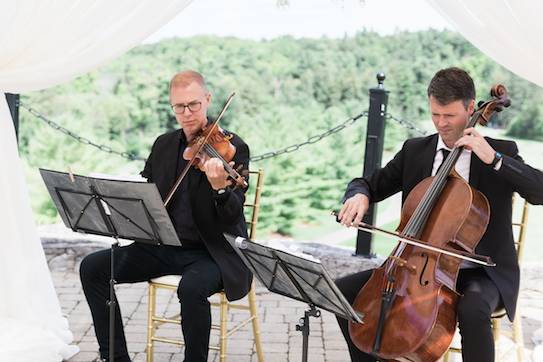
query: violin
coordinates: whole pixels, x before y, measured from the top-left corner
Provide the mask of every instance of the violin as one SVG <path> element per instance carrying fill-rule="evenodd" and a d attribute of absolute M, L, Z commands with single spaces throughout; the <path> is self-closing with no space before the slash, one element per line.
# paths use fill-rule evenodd
<path fill-rule="evenodd" d="M 218 117 L 212 124 L 207 126 L 200 130 L 194 139 L 190 141 L 183 153 L 183 158 L 189 161 L 176 181 L 174 185 L 168 193 L 164 203 L 166 207 L 172 199 L 173 195 L 192 166 L 204 171 L 203 166 L 208 159 L 212 158 L 216 158 L 221 161 L 229 177 L 233 182 L 234 186 L 248 187 L 248 185 L 243 176 L 238 173 L 229 163 L 234 157 L 236 152 L 236 148 L 230 141 L 232 135 L 226 135 L 222 129 L 218 125 L 218 124 L 232 100 L 235 93 L 232 93 L 226 101 Z"/>
<path fill-rule="evenodd" d="M 207 126 L 200 131 L 193 140 L 189 142 L 183 153 L 183 158 L 190 161 L 197 168 L 204 172 L 203 166 L 208 159 L 215 158 L 219 159 L 222 163 L 229 176 L 238 186 L 247 186 L 245 179 L 228 163 L 234 158 L 236 152 L 236 148 L 230 141 L 233 135 L 226 135 L 220 127 Z"/>
<path fill-rule="evenodd" d="M 353 309 L 364 316 L 364 323 L 349 322 L 349 333 L 354 344 L 362 351 L 373 355 L 382 360 L 436 361 L 447 351 L 456 330 L 456 308 L 459 298 L 456 288 L 456 282 L 462 258 L 490 266 L 494 265 L 489 258 L 474 254 L 475 248 L 484 234 L 490 218 L 490 208 L 485 195 L 473 188 L 454 171 L 454 166 L 464 147 L 456 147 L 451 152 L 436 175 L 422 180 L 407 196 L 401 211 L 401 220 L 396 233 L 391 233 L 400 240 L 392 253 L 380 267 L 374 270 L 369 280 L 360 290 L 353 304 Z M 474 127 L 477 122 L 485 126 L 493 114 L 511 105 L 503 84 L 492 87 L 490 100 L 479 103 L 477 110 L 472 115 L 466 128 Z M 359 229 L 374 232 L 378 228 L 360 223 Z"/>

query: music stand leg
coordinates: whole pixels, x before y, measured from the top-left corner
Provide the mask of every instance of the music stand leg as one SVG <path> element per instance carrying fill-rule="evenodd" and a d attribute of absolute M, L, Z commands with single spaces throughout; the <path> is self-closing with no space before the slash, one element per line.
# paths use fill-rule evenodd
<path fill-rule="evenodd" d="M 117 247 L 119 247 L 119 243 L 116 238 L 115 244 L 114 242 L 111 247 L 110 268 L 110 279 L 109 283 L 110 291 L 110 295 L 108 304 L 109 308 L 109 361 L 114 362 L 115 336 L 115 314 L 116 302 L 114 286 L 116 282 L 114 278 L 114 252 Z"/>
<path fill-rule="evenodd" d="M 316 309 L 314 305 L 311 304 L 309 309 L 304 312 L 304 317 L 300 318 L 299 322 L 296 326 L 296 330 L 302 332 L 303 341 L 302 348 L 302 362 L 308 362 L 308 340 L 310 332 L 309 321 L 310 316 L 318 318 L 321 314 L 320 310 Z"/>

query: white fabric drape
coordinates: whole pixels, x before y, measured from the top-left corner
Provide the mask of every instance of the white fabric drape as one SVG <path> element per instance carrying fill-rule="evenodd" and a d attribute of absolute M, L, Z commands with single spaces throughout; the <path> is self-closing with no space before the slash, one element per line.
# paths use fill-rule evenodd
<path fill-rule="evenodd" d="M 540 15 L 543 11 L 543 2 L 530 0 L 427 0 L 439 13 L 451 23 L 461 35 L 488 56 L 514 73 L 523 78 L 543 87 L 543 63 L 540 59 L 543 55 L 543 43 L 540 38 L 543 33 L 543 23 Z"/>
<path fill-rule="evenodd" d="M 46 88 L 65 82 L 91 70 L 138 44 L 185 8 L 192 0 L 78 0 L 19 0 L 0 2 L 0 92 L 18 93 Z M 53 362 L 68 358 L 77 352 L 77 347 L 70 345 L 73 338 L 66 319 L 62 315 L 32 214 L 22 165 L 19 159 L 13 124 L 4 97 L 0 94 L 0 160 L 2 164 L 0 175 L 0 228 L 2 235 L 0 243 L 0 361 L 36 362 Z"/>

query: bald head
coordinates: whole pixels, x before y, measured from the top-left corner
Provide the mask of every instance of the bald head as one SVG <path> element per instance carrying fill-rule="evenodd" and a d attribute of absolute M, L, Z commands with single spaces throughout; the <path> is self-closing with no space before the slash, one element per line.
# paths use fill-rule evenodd
<path fill-rule="evenodd" d="M 174 75 L 170 82 L 170 93 L 174 87 L 175 88 L 179 87 L 184 88 L 188 87 L 190 84 L 194 83 L 198 84 L 207 94 L 208 90 L 204 78 L 201 74 L 195 71 L 191 70 L 187 70 L 178 73 Z"/>

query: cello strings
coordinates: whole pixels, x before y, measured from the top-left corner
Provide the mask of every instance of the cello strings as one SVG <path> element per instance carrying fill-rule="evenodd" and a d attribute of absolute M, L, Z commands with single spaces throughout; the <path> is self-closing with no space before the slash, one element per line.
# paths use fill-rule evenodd
<path fill-rule="evenodd" d="M 431 211 L 429 208 L 439 196 L 445 186 L 448 175 L 453 168 L 463 148 L 454 148 L 453 150 L 447 159 L 443 160 L 443 166 L 438 171 L 432 184 L 415 210 L 414 214 L 410 219 L 404 229 L 404 233 L 411 234 L 415 234 L 419 232 L 428 216 Z M 474 112 L 470 118 L 466 128 L 474 127 L 483 111 L 482 109 L 481 109 Z"/>
<path fill-rule="evenodd" d="M 459 152 L 459 148 L 455 148 L 451 153 L 453 154 L 443 161 L 443 165 L 436 175 L 434 180 L 421 201 L 415 210 L 414 214 L 409 221 L 405 228 L 405 235 L 413 236 L 419 232 L 423 225 L 430 211 L 430 207 L 435 201 L 445 185 L 448 176 L 457 158 L 456 156 Z"/>
<path fill-rule="evenodd" d="M 431 206 L 435 204 L 446 184 L 449 175 L 460 155 L 462 148 L 454 148 L 450 155 L 442 161 L 443 164 L 436 174 L 434 179 L 429 188 L 425 193 L 422 200 L 416 208 L 412 216 L 408 221 L 402 233 L 402 234 L 413 237 L 418 237 L 424 226 L 432 210 Z M 483 110 L 478 110 L 473 113 L 466 128 L 474 127 Z M 387 267 L 384 274 L 388 276 L 393 269 L 395 264 L 393 259 L 390 264 L 387 257 Z M 399 246 L 398 246 L 394 255 L 397 256 L 401 254 L 407 244 L 401 241 Z"/>

